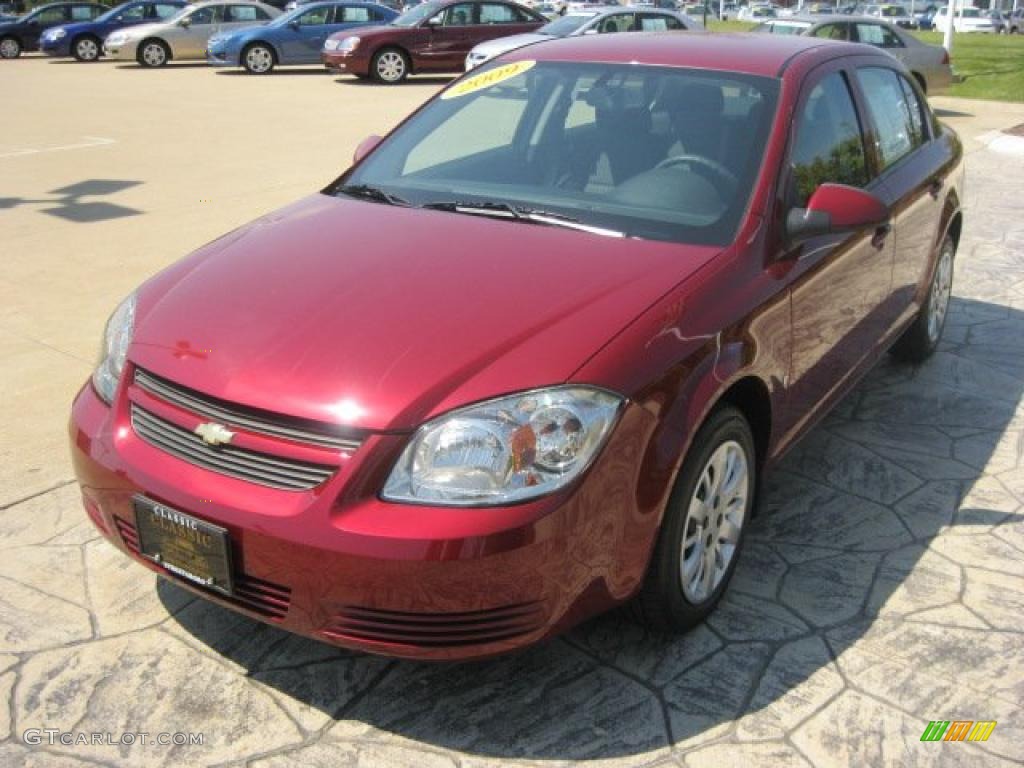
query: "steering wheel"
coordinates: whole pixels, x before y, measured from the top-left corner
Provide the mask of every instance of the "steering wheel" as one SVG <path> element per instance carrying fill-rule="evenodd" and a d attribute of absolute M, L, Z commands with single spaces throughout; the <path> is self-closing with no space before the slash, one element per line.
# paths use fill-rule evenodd
<path fill-rule="evenodd" d="M 667 158 L 656 165 L 655 170 L 691 163 L 706 168 L 712 172 L 717 180 L 726 182 L 722 189 L 729 193 L 733 192 L 740 183 L 735 175 L 720 163 L 703 156 L 688 154 L 683 154 Z"/>

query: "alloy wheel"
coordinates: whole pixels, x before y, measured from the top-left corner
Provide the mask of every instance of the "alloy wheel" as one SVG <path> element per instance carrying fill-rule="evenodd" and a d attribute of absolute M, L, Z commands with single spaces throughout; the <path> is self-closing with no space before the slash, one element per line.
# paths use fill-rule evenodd
<path fill-rule="evenodd" d="M 20 46 L 18 42 L 11 38 L 6 38 L 0 41 L 0 57 L 7 59 L 12 59 L 18 57 L 20 54 Z"/>
<path fill-rule="evenodd" d="M 688 507 L 682 540 L 680 562 L 680 579 L 684 595 L 689 602 L 698 604 L 709 599 L 721 583 L 736 552 L 745 518 L 750 487 L 750 474 L 746 453 L 738 442 L 730 440 L 719 445 L 711 455 L 701 473 Z"/>
<path fill-rule="evenodd" d="M 252 46 L 246 53 L 246 68 L 251 72 L 257 74 L 262 74 L 271 70 L 274 63 L 272 54 L 270 50 L 262 46 Z"/>
<path fill-rule="evenodd" d="M 95 61 L 99 56 L 99 48 L 95 40 L 88 38 L 84 38 L 76 43 L 75 47 L 78 58 L 84 61 Z"/>
<path fill-rule="evenodd" d="M 399 53 L 395 51 L 386 51 L 378 57 L 376 66 L 377 72 L 381 79 L 387 82 L 396 82 L 401 80 L 405 73 L 406 65 L 404 57 Z"/>
<path fill-rule="evenodd" d="M 157 42 L 147 43 L 143 50 L 142 57 L 146 65 L 153 67 L 162 66 L 166 61 L 166 52 L 163 46 Z"/>
<path fill-rule="evenodd" d="M 952 277 L 953 249 L 952 243 L 947 241 L 940 255 L 929 296 L 927 327 L 929 339 L 933 344 L 937 342 L 943 328 L 951 293 Z"/>

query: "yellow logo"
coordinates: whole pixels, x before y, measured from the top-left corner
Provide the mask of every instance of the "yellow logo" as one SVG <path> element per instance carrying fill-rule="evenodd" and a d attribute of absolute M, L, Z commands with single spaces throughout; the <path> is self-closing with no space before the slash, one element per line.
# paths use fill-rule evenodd
<path fill-rule="evenodd" d="M 231 442 L 235 434 L 222 425 L 212 422 L 199 424 L 193 432 L 200 437 L 204 442 L 212 446 L 217 446 L 226 444 Z"/>
<path fill-rule="evenodd" d="M 440 96 L 444 100 L 460 97 L 487 88 L 514 77 L 532 68 L 537 62 L 531 61 L 522 61 L 496 67 L 461 81 L 447 90 Z"/>

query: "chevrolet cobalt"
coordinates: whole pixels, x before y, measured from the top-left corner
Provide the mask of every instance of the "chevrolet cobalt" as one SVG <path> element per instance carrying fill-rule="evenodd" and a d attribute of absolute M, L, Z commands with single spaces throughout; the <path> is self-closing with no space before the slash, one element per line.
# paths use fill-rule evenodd
<path fill-rule="evenodd" d="M 765 472 L 887 352 L 917 362 L 934 351 L 943 330 L 961 227 L 962 148 L 956 136 L 936 120 L 914 79 L 898 61 L 871 47 L 801 37 L 705 35 L 637 34 L 569 38 L 515 50 L 454 82 L 385 137 L 362 142 L 354 166 L 323 190 L 213 241 L 147 281 L 121 303 L 108 322 L 97 368 L 74 401 L 70 427 L 74 464 L 88 515 L 109 541 L 146 567 L 211 601 L 294 632 L 351 648 L 403 657 L 451 659 L 496 655 L 549 637 L 596 613 L 631 600 L 639 619 L 661 629 L 684 630 L 708 616 L 730 583 Z"/>

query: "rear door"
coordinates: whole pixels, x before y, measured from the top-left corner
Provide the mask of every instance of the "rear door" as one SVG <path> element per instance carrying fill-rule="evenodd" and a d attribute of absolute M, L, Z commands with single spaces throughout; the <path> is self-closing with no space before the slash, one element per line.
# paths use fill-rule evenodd
<path fill-rule="evenodd" d="M 887 326 L 885 303 L 892 286 L 893 239 L 885 228 L 870 228 L 855 233 L 814 237 L 797 246 L 787 246 L 779 261 L 790 269 L 792 318 L 792 362 L 788 392 L 787 437 L 804 429 L 843 388 L 857 369 L 874 353 Z M 794 208 L 804 208 L 811 195 L 823 182 L 840 183 L 878 193 L 882 184 L 874 177 L 872 157 L 865 139 L 864 122 L 857 109 L 849 74 L 839 61 L 817 69 L 806 81 L 793 120 L 787 169 L 780 191 L 780 211 L 783 215 Z"/>
<path fill-rule="evenodd" d="M 880 174 L 879 197 L 891 207 L 894 213 L 895 247 L 892 306 L 889 313 L 889 324 L 895 324 L 906 319 L 918 309 L 917 287 L 923 283 L 936 247 L 945 189 L 942 171 L 947 150 L 936 140 L 923 97 L 916 86 L 901 72 L 882 63 L 856 68 L 854 78 L 875 138 L 874 143 Z"/>
<path fill-rule="evenodd" d="M 195 59 L 205 56 L 206 44 L 210 36 L 215 32 L 222 19 L 225 6 L 218 5 L 198 8 L 188 17 L 190 24 L 186 27 L 178 27 L 174 36 L 168 35 L 168 38 L 173 40 L 173 57 L 181 59 Z"/>

